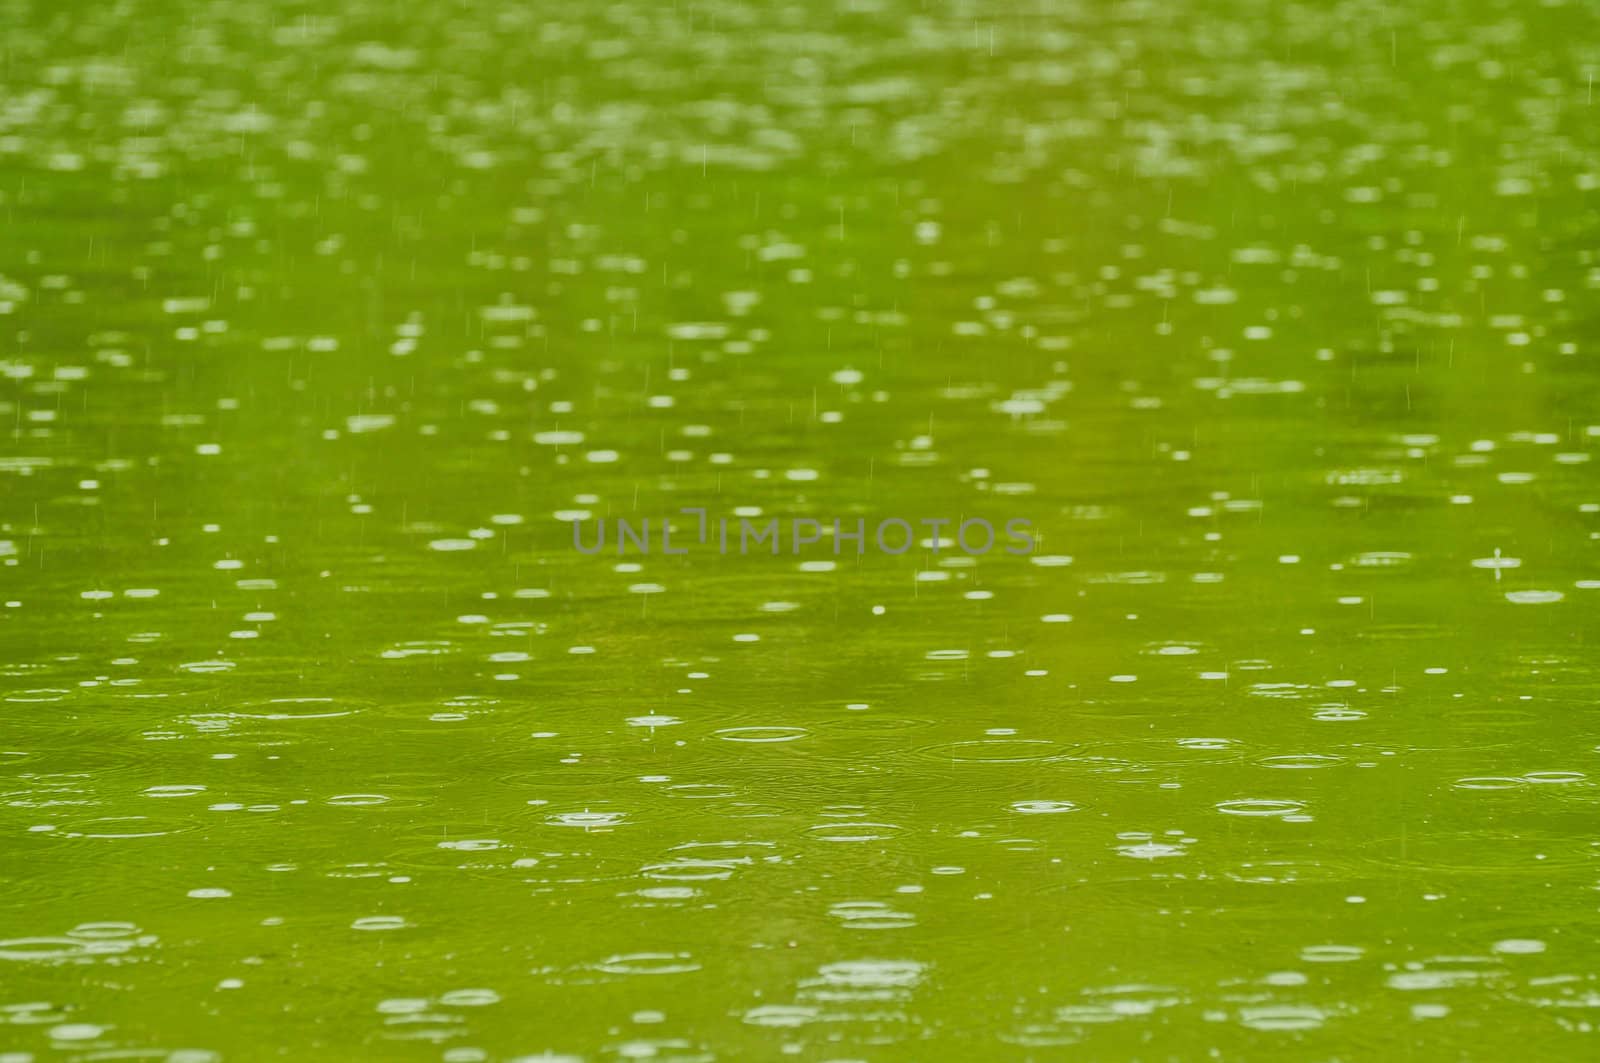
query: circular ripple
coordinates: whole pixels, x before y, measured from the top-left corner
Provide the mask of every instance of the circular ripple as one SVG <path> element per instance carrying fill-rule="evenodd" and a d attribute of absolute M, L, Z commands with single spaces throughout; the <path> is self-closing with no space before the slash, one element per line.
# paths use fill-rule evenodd
<path fill-rule="evenodd" d="M 688 973 L 701 970 L 701 964 L 693 959 L 689 953 L 661 953 L 644 952 L 613 956 L 595 964 L 595 969 L 611 974 L 626 975 L 663 975 Z"/>
<path fill-rule="evenodd" d="M 880 902 L 870 901 L 850 901 L 834 904 L 830 909 L 830 915 L 841 921 L 844 928 L 859 930 L 888 930 L 908 928 L 916 925 L 915 915 L 895 910 Z"/>
<path fill-rule="evenodd" d="M 723 880 L 731 877 L 739 865 L 745 861 L 737 859 L 723 860 L 707 860 L 685 859 L 649 865 L 642 869 L 642 874 L 651 879 L 669 881 L 698 881 Z"/>
<path fill-rule="evenodd" d="M 500 1002 L 501 998 L 495 990 L 484 988 L 468 988 L 448 991 L 441 995 L 439 1002 L 447 1006 L 464 1007 L 477 1007 L 493 1005 Z"/>
<path fill-rule="evenodd" d="M 1313 718 L 1320 721 L 1333 722 L 1343 722 L 1356 721 L 1366 718 L 1367 714 L 1365 711 L 1350 708 L 1343 706 L 1326 706 L 1313 713 Z"/>
<path fill-rule="evenodd" d="M 58 702 L 71 695 L 72 691 L 66 689 L 50 688 L 39 688 L 12 692 L 4 696 L 6 702 L 28 704 Z"/>
<path fill-rule="evenodd" d="M 574 827 L 586 829 L 605 829 L 621 824 L 627 814 L 620 812 L 601 812 L 584 810 L 571 812 L 556 813 L 546 817 L 545 821 L 549 826 Z"/>
<path fill-rule="evenodd" d="M 119 921 L 105 921 L 80 924 L 68 932 L 68 937 L 86 939 L 109 939 L 130 937 L 139 934 L 139 929 L 135 924 Z"/>
<path fill-rule="evenodd" d="M 774 743 L 795 741 L 809 736 L 810 732 L 806 728 L 791 726 L 743 726 L 721 729 L 713 733 L 715 737 L 725 741 L 748 743 Z"/>
<path fill-rule="evenodd" d="M 1562 601 L 1564 597 L 1563 592 L 1548 590 L 1523 590 L 1505 592 L 1505 599 L 1514 604 L 1548 604 Z"/>
<path fill-rule="evenodd" d="M 1012 803 L 1009 807 L 1011 811 L 1021 814 L 1033 815 L 1046 814 L 1057 814 L 1075 811 L 1081 806 L 1069 801 L 1037 800 L 1025 800 Z"/>
<path fill-rule="evenodd" d="M 1528 773 L 1523 777 L 1527 782 L 1537 784 L 1562 784 L 1576 782 L 1586 779 L 1586 775 L 1580 772 L 1570 771 L 1540 771 Z"/>
<path fill-rule="evenodd" d="M 1345 759 L 1334 754 L 1288 754 L 1265 757 L 1258 761 L 1261 766 L 1274 769 L 1307 770 L 1331 767 L 1343 763 Z"/>
<path fill-rule="evenodd" d="M 1178 740 L 1177 744 L 1183 749 L 1203 751 L 1218 751 L 1225 750 L 1235 745 L 1234 739 L 1219 737 L 1189 737 Z"/>
<path fill-rule="evenodd" d="M 1266 799 L 1239 799 L 1219 803 L 1215 806 L 1218 812 L 1231 815 L 1257 817 L 1277 817 L 1300 813 L 1304 807 L 1303 803 L 1290 800 Z"/>
<path fill-rule="evenodd" d="M 199 785 L 160 785 L 149 787 L 143 792 L 144 796 L 154 798 L 176 798 L 196 795 L 205 792 L 206 787 Z"/>
<path fill-rule="evenodd" d="M 1468 777 L 1458 780 L 1453 784 L 1454 788 L 1470 790 L 1513 790 L 1525 788 L 1528 783 L 1527 779 L 1515 777 L 1481 776 L 1483 777 Z"/>
<path fill-rule="evenodd" d="M 726 799 L 737 795 L 738 790 L 733 786 L 711 783 L 687 783 L 669 786 L 664 791 L 668 796 L 677 798 L 707 800 L 712 799 Z"/>
<path fill-rule="evenodd" d="M 74 839 L 124 840 L 160 837 L 196 829 L 193 823 L 173 823 L 160 821 L 146 816 L 108 816 L 87 820 L 59 830 L 55 836 Z"/>
<path fill-rule="evenodd" d="M 817 840 L 830 842 L 853 843 L 887 840 L 896 836 L 903 829 L 896 825 L 881 823 L 859 822 L 833 823 L 815 825 L 807 828 L 805 833 Z"/>
<path fill-rule="evenodd" d="M 344 794 L 330 797 L 326 799 L 325 803 L 332 806 L 347 807 L 361 807 L 381 805 L 388 803 L 391 799 L 387 795 L 377 794 Z"/>

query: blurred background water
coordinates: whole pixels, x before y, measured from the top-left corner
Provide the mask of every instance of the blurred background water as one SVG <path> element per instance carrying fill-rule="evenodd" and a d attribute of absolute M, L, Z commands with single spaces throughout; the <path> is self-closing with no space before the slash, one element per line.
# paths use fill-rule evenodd
<path fill-rule="evenodd" d="M 1402 2 L 837 0 L 617 3 L 0 0 L 0 873 L 0 1059 L 822 1060 L 1567 1057 L 1591 1054 L 1600 990 L 1600 833 L 1597 824 L 1600 348 L 1600 14 L 1581 0 Z M 1030 518 L 1040 544 L 1029 558 L 920 545 L 904 555 L 580 555 L 569 522 L 663 517 L 687 506 L 756 518 Z"/>

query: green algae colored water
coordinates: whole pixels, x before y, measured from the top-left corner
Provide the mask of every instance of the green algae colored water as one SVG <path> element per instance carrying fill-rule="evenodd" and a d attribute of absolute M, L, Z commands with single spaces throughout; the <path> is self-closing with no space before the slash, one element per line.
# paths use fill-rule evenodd
<path fill-rule="evenodd" d="M 1584 0 L 1106 0 L 715 0 L 703 2 L 0 0 L 0 1008 L 0 1060 L 907 1061 L 1593 1058 L 1600 1043 L 1600 479 L 1600 13 Z M 969 551 L 955 533 L 976 520 L 998 529 L 993 549 Z M 736 545 L 777 520 L 780 550 Z M 618 519 L 654 537 L 617 552 Z"/>

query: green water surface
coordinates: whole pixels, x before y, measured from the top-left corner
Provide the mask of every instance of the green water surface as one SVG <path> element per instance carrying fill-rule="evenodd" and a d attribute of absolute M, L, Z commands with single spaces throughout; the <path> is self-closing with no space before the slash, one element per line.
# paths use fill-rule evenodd
<path fill-rule="evenodd" d="M 1600 14 L 1589 0 L 569 0 L 0 0 L 0 970 L 0 1060 L 828 1061 L 1579 1059 L 1600 1055 L 1600 488 L 1591 459 L 1600 443 Z M 801 551 L 723 553 L 678 516 L 682 554 L 574 550 L 571 522 L 658 521 L 690 506 L 733 521 L 1030 520 L 1034 552 L 971 554 L 928 530 L 902 555 L 824 537 Z"/>

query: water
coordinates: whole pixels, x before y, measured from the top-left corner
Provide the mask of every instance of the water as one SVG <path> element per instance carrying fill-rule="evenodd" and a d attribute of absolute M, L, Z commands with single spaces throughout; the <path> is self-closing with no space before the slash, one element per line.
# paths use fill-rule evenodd
<path fill-rule="evenodd" d="M 616 4 L 118 3 L 91 12 L 6 0 L 0 68 L 0 588 L 0 1046 L 5 1058 L 748 1059 L 866 1060 L 1584 1055 L 1600 1003 L 1597 800 L 1597 341 L 1600 25 L 1585 3 L 923 2 Z M 834 555 L 831 535 L 800 553 L 578 553 L 570 521 L 659 520 L 687 506 L 751 520 L 1030 519 L 1033 555 L 932 548 Z"/>

